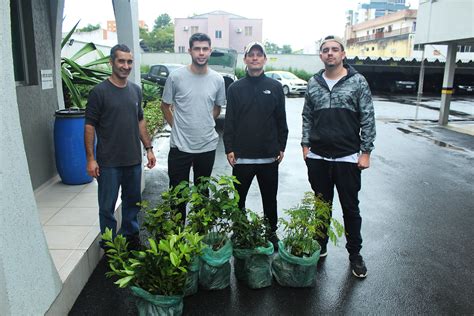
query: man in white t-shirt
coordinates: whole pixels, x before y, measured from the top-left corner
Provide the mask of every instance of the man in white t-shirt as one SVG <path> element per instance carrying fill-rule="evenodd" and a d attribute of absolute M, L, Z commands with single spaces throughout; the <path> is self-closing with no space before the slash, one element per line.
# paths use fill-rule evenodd
<path fill-rule="evenodd" d="M 369 167 L 370 163 L 370 154 L 374 147 L 373 143 L 375 139 L 375 121 L 371 93 L 366 79 L 353 68 L 344 64 L 345 53 L 342 40 L 333 36 L 327 36 L 320 46 L 320 58 L 326 67 L 309 80 L 303 111 L 303 124 L 302 143 L 303 154 L 308 170 L 308 177 L 312 188 L 316 195 L 321 195 L 326 202 L 332 203 L 334 194 L 334 186 L 337 189 L 343 212 L 347 243 L 346 245 L 353 274 L 361 279 L 367 275 L 367 269 L 360 253 L 362 247 L 361 226 L 362 220 L 360 215 L 358 193 L 361 187 L 361 171 Z M 328 235 L 318 241 L 321 246 L 321 257 L 327 256 Z"/>
<path fill-rule="evenodd" d="M 192 59 L 192 64 L 176 70 L 171 73 L 166 82 L 163 93 L 161 107 L 165 119 L 171 127 L 170 150 L 168 158 L 168 173 L 170 181 L 170 187 L 174 187 L 184 180 L 189 181 L 190 168 L 193 167 L 194 183 L 198 183 L 201 176 L 209 177 L 212 172 L 218 140 L 218 135 L 215 129 L 215 119 L 219 116 L 221 107 L 226 103 L 224 80 L 222 76 L 208 67 L 208 61 L 211 54 L 211 39 L 204 33 L 195 33 L 189 40 L 189 53 Z M 180 205 L 183 221 L 186 216 L 185 205 Z"/>

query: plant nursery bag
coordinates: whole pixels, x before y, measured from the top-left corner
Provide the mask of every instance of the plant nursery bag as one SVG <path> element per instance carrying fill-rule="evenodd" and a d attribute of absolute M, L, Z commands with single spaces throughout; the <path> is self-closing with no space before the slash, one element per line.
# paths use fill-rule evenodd
<path fill-rule="evenodd" d="M 198 289 L 199 274 L 200 260 L 198 256 L 196 256 L 192 261 L 188 269 L 188 272 L 186 281 L 184 289 L 184 294 L 185 296 L 189 296 L 197 293 Z"/>
<path fill-rule="evenodd" d="M 210 233 L 202 240 L 206 245 L 202 252 L 201 259 L 201 263 L 199 271 L 199 283 L 204 289 L 211 290 L 223 289 L 230 285 L 230 273 L 231 267 L 229 262 L 232 255 L 232 242 L 227 238 L 216 234 Z M 211 245 L 222 240 L 224 237 L 226 240 L 224 246 L 217 250 L 213 250 Z"/>
<path fill-rule="evenodd" d="M 247 286 L 253 289 L 256 289 L 270 286 L 272 282 L 271 261 L 271 256 L 274 250 L 273 244 L 270 241 L 266 247 L 258 247 L 254 249 L 233 249 L 234 259 L 234 270 L 236 278 L 241 281 L 245 282 Z"/>
<path fill-rule="evenodd" d="M 143 289 L 138 287 L 133 286 L 131 287 L 132 293 L 137 297 L 136 304 L 137 308 L 140 316 L 160 315 L 161 316 L 177 316 L 182 315 L 183 309 L 183 296 L 176 295 L 174 296 L 154 295 Z"/>
<path fill-rule="evenodd" d="M 315 285 L 316 275 L 316 268 L 319 258 L 320 250 L 318 250 L 309 257 L 299 257 L 293 255 L 286 250 L 282 241 L 279 241 L 279 250 L 272 263 L 272 273 L 276 280 L 281 286 L 292 287 L 312 287 Z"/>

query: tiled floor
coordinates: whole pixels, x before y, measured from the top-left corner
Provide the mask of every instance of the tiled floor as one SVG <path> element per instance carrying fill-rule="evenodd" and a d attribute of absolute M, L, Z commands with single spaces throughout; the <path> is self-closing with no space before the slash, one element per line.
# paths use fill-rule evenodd
<path fill-rule="evenodd" d="M 97 183 L 95 180 L 89 184 L 81 185 L 64 185 L 57 177 L 49 184 L 35 192 L 35 196 L 39 212 L 40 219 L 42 224 L 49 249 L 55 265 L 64 284 L 69 276 L 76 266 L 92 247 L 95 258 L 100 255 L 97 244 L 100 230 L 99 228 L 97 196 Z M 92 271 L 95 266 L 91 263 Z M 120 205 L 120 201 L 118 201 L 116 206 Z"/>

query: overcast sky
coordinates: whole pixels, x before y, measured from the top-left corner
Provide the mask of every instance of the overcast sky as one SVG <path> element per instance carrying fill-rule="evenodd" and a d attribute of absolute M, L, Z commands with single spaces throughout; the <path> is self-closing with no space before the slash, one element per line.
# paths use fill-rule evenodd
<path fill-rule="evenodd" d="M 309 47 L 317 40 L 329 34 L 344 36 L 345 12 L 349 9 L 356 9 L 358 3 L 370 1 L 358 0 L 289 0 L 285 1 L 267 0 L 184 0 L 169 0 L 165 1 L 153 0 L 138 0 L 139 12 L 139 19 L 144 20 L 150 28 L 154 26 L 154 21 L 160 14 L 167 13 L 173 18 L 184 18 L 194 15 L 219 10 L 225 11 L 248 18 L 263 19 L 263 39 L 277 44 L 281 46 L 285 44 L 291 45 L 293 50 Z M 81 18 L 80 27 L 100 23 L 102 27 L 106 28 L 106 21 L 114 19 L 111 0 L 66 0 L 64 12 L 65 17 L 63 31 L 68 31 Z M 418 5 L 418 0 L 407 0 L 415 9 Z"/>

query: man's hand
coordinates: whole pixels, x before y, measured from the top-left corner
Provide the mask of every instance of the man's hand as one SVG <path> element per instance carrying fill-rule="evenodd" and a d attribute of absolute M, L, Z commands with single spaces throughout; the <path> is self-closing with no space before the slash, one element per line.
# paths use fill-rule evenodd
<path fill-rule="evenodd" d="M 359 156 L 358 161 L 358 167 L 361 171 L 362 170 L 369 168 L 370 164 L 370 154 L 368 153 L 363 153 Z"/>
<path fill-rule="evenodd" d="M 87 171 L 88 175 L 93 177 L 96 178 L 100 176 L 100 173 L 99 166 L 96 161 L 97 160 L 91 160 L 87 162 Z"/>
<path fill-rule="evenodd" d="M 235 157 L 234 152 L 231 152 L 227 154 L 227 159 L 229 163 L 233 168 L 234 166 L 236 162 L 236 161 Z"/>
<path fill-rule="evenodd" d="M 309 147 L 304 146 L 302 147 L 303 155 L 303 159 L 306 160 L 306 158 L 309 152 Z"/>
<path fill-rule="evenodd" d="M 148 150 L 147 151 L 147 159 L 148 161 L 147 166 L 150 170 L 151 169 L 156 165 L 156 158 L 154 154 L 152 149 Z"/>
<path fill-rule="evenodd" d="M 279 164 L 283 159 L 284 157 L 284 152 L 282 151 L 281 150 L 279 156 L 277 156 L 277 160 Z"/>

